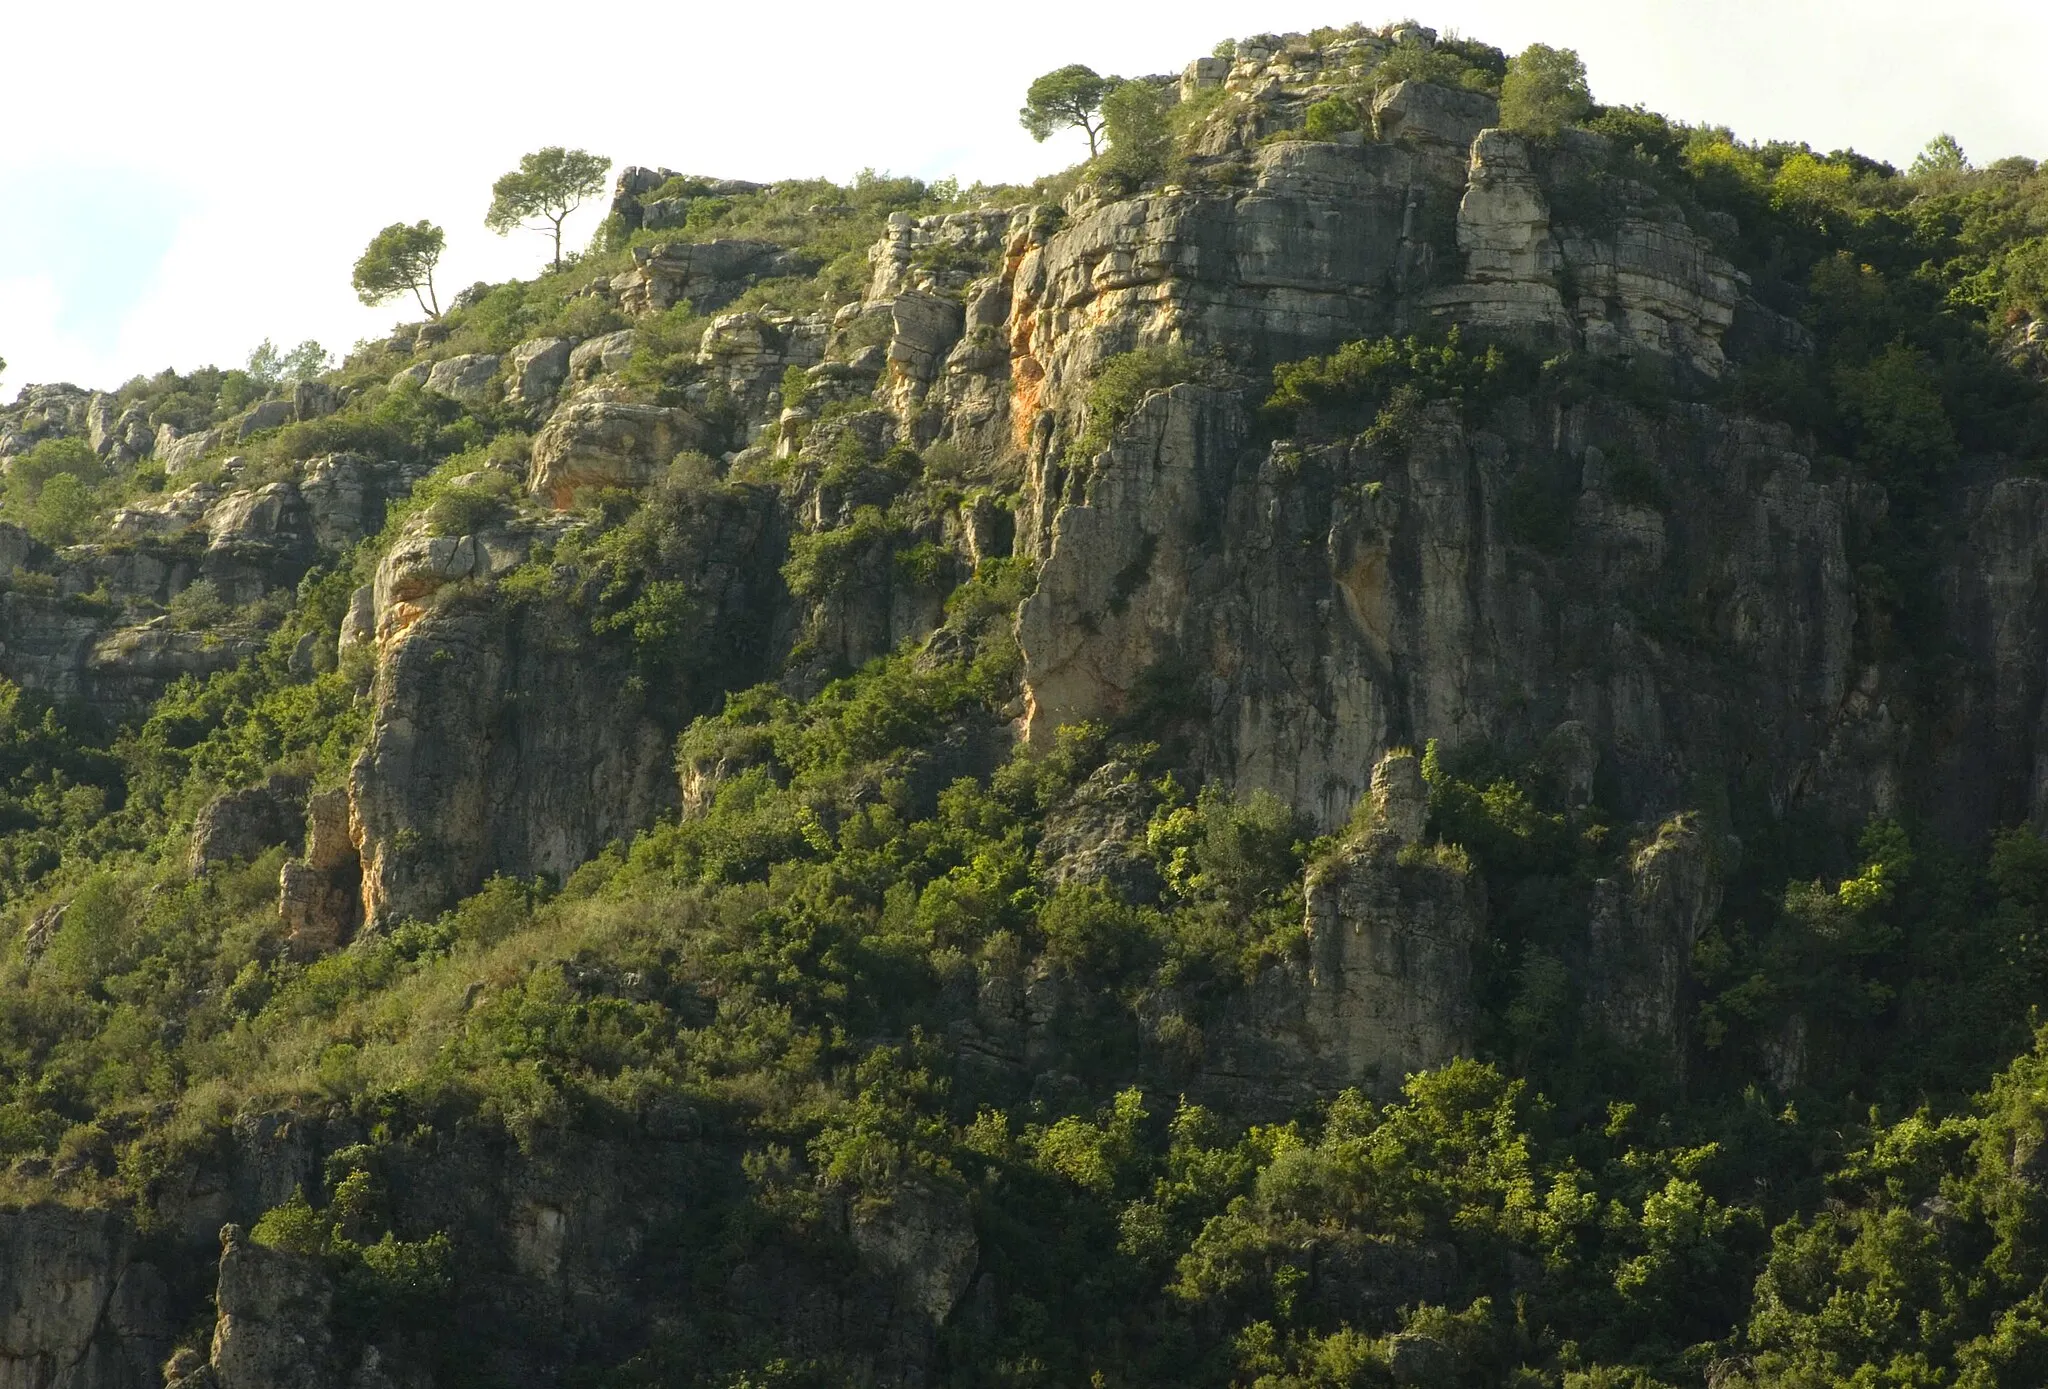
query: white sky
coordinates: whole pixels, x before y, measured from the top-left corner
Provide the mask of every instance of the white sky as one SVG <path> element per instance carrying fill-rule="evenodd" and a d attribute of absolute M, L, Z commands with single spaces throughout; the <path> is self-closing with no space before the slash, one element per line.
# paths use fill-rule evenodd
<path fill-rule="evenodd" d="M 561 143 L 636 163 L 729 177 L 848 176 L 860 168 L 993 182 L 1027 179 L 1073 161 L 1080 136 L 1036 146 L 1014 119 L 1023 89 L 1036 74 L 1071 61 L 1126 75 L 1176 70 L 1224 37 L 1407 16 L 1515 51 L 1533 40 L 1580 50 L 1597 98 L 1730 125 L 1743 137 L 1802 139 L 1821 149 L 1849 146 L 1901 165 L 1936 131 L 1951 130 L 1978 163 L 2011 153 L 2048 156 L 2048 105 L 2037 94 L 2048 16 L 2043 0 L 1856 0 L 1421 0 L 1377 10 L 1330 0 L 1038 0 L 1025 6 L 906 0 L 889 5 L 610 0 L 600 4 L 362 0 L 343 6 L 224 0 L 0 0 L 0 357 L 8 361 L 0 398 L 35 380 L 106 386 L 164 366 L 235 365 L 266 335 L 284 347 L 310 336 L 337 350 L 389 328 L 399 308 L 362 309 L 347 283 L 354 258 L 379 226 L 427 216 L 447 228 L 442 298 L 472 281 L 530 273 L 545 256 L 538 234 L 499 239 L 481 226 L 491 182 L 530 148 Z M 593 206 L 570 223 L 579 245 L 602 214 Z"/>

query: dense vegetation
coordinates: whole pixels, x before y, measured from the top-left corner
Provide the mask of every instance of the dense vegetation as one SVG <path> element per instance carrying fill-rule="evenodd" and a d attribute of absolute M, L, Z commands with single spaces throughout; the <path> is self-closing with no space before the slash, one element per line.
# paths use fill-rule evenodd
<path fill-rule="evenodd" d="M 391 383 L 410 349 L 369 343 L 324 379 L 348 396 L 339 411 L 238 443 L 245 480 L 344 448 L 416 464 L 425 476 L 377 539 L 308 578 L 276 612 L 230 614 L 197 588 L 173 621 L 270 627 L 261 653 L 232 671 L 175 685 L 146 717 L 119 729 L 0 687 L 0 899 L 21 926 L 0 957 L 0 1160 L 7 1199 L 132 1204 L 146 1230 L 173 1180 L 225 1144 L 237 1116 L 292 1109 L 356 1134 L 253 1237 L 327 1261 L 343 1291 L 343 1332 L 402 1336 L 447 1384 L 485 1382 L 493 1337 L 545 1338 L 602 1384 L 833 1385 L 872 1347 L 853 1332 L 841 1352 L 777 1342 L 735 1310 L 735 1286 L 773 1250 L 798 1284 L 850 1285 L 855 1215 L 917 1198 L 967 1212 L 984 1276 L 940 1335 L 940 1375 L 958 1385 L 2025 1386 L 2048 1378 L 2048 848 L 2030 826 L 1960 846 L 1912 818 L 1870 824 L 1855 843 L 1736 799 L 1705 808 L 1744 842 L 1720 918 L 1691 961 L 1698 1019 L 1686 1057 L 1630 1054 L 1585 1027 L 1564 964 L 1595 879 L 1614 876 L 1649 828 L 1568 799 L 1540 758 L 1498 748 L 1427 757 L 1431 842 L 1485 880 L 1480 1056 L 1414 1078 L 1390 1101 L 1227 1090 L 1203 1071 L 1261 978 L 1301 962 L 1304 876 L 1335 849 L 1278 802 L 1189 786 L 1172 752 L 1170 709 L 1065 731 L 1050 751 L 1011 749 L 1019 663 L 1010 620 L 1035 581 L 1027 561 L 988 558 L 970 575 L 928 539 L 932 516 L 976 484 L 942 448 L 869 456 L 852 436 L 816 477 L 792 466 L 736 480 L 687 455 L 647 494 L 594 497 L 568 539 L 500 582 L 504 602 L 560 604 L 580 639 L 627 648 L 645 688 L 669 692 L 692 805 L 557 882 L 497 879 L 458 907 L 308 962 L 288 952 L 276 919 L 280 851 L 194 877 L 184 851 L 193 816 L 215 794 L 279 772 L 338 782 L 366 734 L 365 672 L 333 656 L 348 599 L 407 514 L 459 535 L 505 515 L 531 420 Z M 1390 435 L 1431 403 L 1477 412 L 1513 394 L 1554 403 L 1606 391 L 1651 410 L 1691 397 L 1790 420 L 1891 500 L 1870 555 L 1884 618 L 1864 630 L 1912 655 L 1931 703 L 1951 679 L 1927 616 L 1933 517 L 1966 469 L 2033 469 L 2048 453 L 2048 409 L 2027 329 L 2048 314 L 2048 174 L 2019 158 L 1976 169 L 1940 141 L 1912 171 L 1592 105 L 1571 55 L 1407 42 L 1289 137 L 1356 133 L 1375 89 L 1400 76 L 1495 92 L 1518 104 L 1583 222 L 1616 216 L 1633 182 L 1678 202 L 1812 342 L 1757 347 L 1719 384 L 1422 338 L 1362 342 L 1274 370 L 1248 397 L 1273 433 Z M 694 199 L 682 229 L 606 236 L 548 273 L 449 305 L 442 351 L 501 351 L 530 336 L 638 330 L 629 382 L 653 399 L 686 388 L 704 321 L 687 303 L 635 325 L 585 287 L 652 242 L 753 236 L 786 244 L 812 272 L 755 285 L 737 307 L 827 311 L 856 298 L 884 220 L 1016 194 L 868 175 L 718 195 L 685 178 L 659 195 Z M 940 634 L 863 668 L 755 685 L 684 726 L 682 691 L 708 687 L 689 595 L 665 568 L 687 509 L 744 482 L 868 499 L 791 545 L 782 579 L 798 599 L 827 602 L 874 545 L 912 582 L 951 588 Z M 500 1326 L 468 1212 L 435 1175 L 485 1158 L 571 1165 L 602 1146 L 639 1155 L 623 1189 L 663 1197 L 644 1281 L 676 1292 L 658 1332 L 624 1349 L 547 1322 Z M 1031 98 L 1042 122 L 1102 120 L 1109 146 L 1079 175 L 1116 186 L 1187 177 L 1202 107 L 1082 71 Z M 165 485 L 158 468 L 111 475 L 78 439 L 50 439 L 13 463 L 0 510 L 48 545 L 91 539 L 109 509 Z M 115 398 L 185 432 L 213 426 L 313 368 L 265 364 L 137 379 Z M 1239 365 L 1156 347 L 1113 359 L 1093 383 L 1076 460 L 1104 444 L 1150 390 L 1192 380 L 1243 390 Z M 1106 805 L 1140 825 L 1107 882 L 1076 885 L 1067 861 L 1102 838 Z M 1789 1086 L 1771 1079 L 1795 1021 L 1805 1064 Z M 430 266 L 384 267 L 383 288 L 424 286 Z M 1026 1040 L 1028 994 L 1051 1037 Z"/>

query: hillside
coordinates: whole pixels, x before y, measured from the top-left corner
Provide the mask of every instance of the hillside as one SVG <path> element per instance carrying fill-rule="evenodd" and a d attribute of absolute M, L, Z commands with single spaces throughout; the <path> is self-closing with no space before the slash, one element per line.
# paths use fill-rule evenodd
<path fill-rule="evenodd" d="M 2021 157 L 1978 168 L 1941 140 L 1910 170 L 1593 104 L 1544 49 L 1517 56 L 1406 24 L 1243 38 L 1169 76 L 1105 87 L 1101 153 L 1031 187 L 748 181 L 625 167 L 598 240 L 532 280 L 473 287 L 340 363 L 168 372 L 105 391 L 31 384 L 0 419 L 0 1383 L 57 1389 L 520 1385 L 1972 1386 L 2048 1383 L 2048 352 L 2048 174 Z"/>

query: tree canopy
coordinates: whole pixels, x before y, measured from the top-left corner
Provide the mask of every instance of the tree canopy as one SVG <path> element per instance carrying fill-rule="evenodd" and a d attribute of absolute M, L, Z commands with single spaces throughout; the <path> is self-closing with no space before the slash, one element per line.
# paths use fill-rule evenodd
<path fill-rule="evenodd" d="M 1136 183 L 1161 171 L 1171 147 L 1172 129 L 1166 106 L 1158 89 L 1147 81 L 1120 82 L 1101 100 L 1102 126 L 1110 145 L 1108 164 L 1114 174 Z"/>
<path fill-rule="evenodd" d="M 519 168 L 500 177 L 493 186 L 493 198 L 485 219 L 487 227 L 503 236 L 515 227 L 545 223 L 532 229 L 552 233 L 554 270 L 562 268 L 562 223 L 585 199 L 602 191 L 611 162 L 607 157 L 553 145 L 523 156 Z"/>
<path fill-rule="evenodd" d="M 433 272 L 445 245 L 444 231 L 424 219 L 414 224 L 394 223 L 378 232 L 355 264 L 352 282 L 361 302 L 375 307 L 409 290 L 414 293 L 422 309 L 435 319 L 441 316 L 433 286 Z"/>
<path fill-rule="evenodd" d="M 1934 137 L 1914 160 L 1908 172 L 1917 177 L 1935 173 L 1967 172 L 1971 166 L 1958 140 L 1951 133 L 1943 132 Z"/>
<path fill-rule="evenodd" d="M 1085 65 L 1073 64 L 1039 76 L 1027 89 L 1026 105 L 1019 111 L 1020 122 L 1039 143 L 1067 127 L 1080 127 L 1087 136 L 1091 159 L 1099 154 L 1099 136 L 1103 128 L 1102 110 L 1105 98 L 1122 83 L 1120 78 L 1100 76 Z"/>
<path fill-rule="evenodd" d="M 1501 93 L 1500 107 L 1502 126 L 1529 134 L 1553 135 L 1566 126 L 1586 119 L 1593 105 L 1584 66 L 1576 51 L 1534 43 L 1509 62 Z"/>
<path fill-rule="evenodd" d="M 250 354 L 247 363 L 248 374 L 264 385 L 295 384 L 315 377 L 330 367 L 331 356 L 319 342 L 308 339 L 289 351 L 281 351 L 266 337 Z"/>

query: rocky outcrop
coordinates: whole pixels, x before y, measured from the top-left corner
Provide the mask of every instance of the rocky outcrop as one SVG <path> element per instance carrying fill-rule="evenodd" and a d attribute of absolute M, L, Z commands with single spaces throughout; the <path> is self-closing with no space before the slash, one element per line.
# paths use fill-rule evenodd
<path fill-rule="evenodd" d="M 674 795 L 666 753 L 670 735 L 626 688 L 625 671 L 558 637 L 570 614 L 539 606 L 514 612 L 480 602 L 438 605 L 387 645 L 376 680 L 376 716 L 367 747 L 352 771 L 351 790 L 362 855 L 364 917 L 373 927 L 435 912 L 495 873 L 565 875 L 606 844 L 646 824 Z"/>
<path fill-rule="evenodd" d="M 636 403 L 606 388 L 591 388 L 570 399 L 558 409 L 535 439 L 527 485 L 533 494 L 559 510 L 572 506 L 579 491 L 610 487 L 641 488 L 682 450 L 699 447 L 707 438 L 703 421 L 686 409 Z"/>
<path fill-rule="evenodd" d="M 1606 357 L 1651 353 L 1712 377 L 1725 370 L 1724 339 L 1747 301 L 1746 278 L 1713 249 L 1711 241 L 1641 185 L 1624 184 L 1617 194 L 1625 204 L 1608 225 L 1555 227 L 1546 187 L 1564 178 L 1588 179 L 1610 156 L 1602 139 L 1575 131 L 1549 156 L 1552 164 L 1572 166 L 1541 178 L 1527 141 L 1504 130 L 1486 130 L 1471 142 L 1467 188 L 1459 207 L 1456 240 L 1466 262 L 1461 280 L 1424 295 L 1424 308 L 1435 319 L 1551 352 L 1575 346 Z"/>
<path fill-rule="evenodd" d="M 611 279 L 610 288 L 625 312 L 635 314 L 661 312 L 685 301 L 699 313 L 714 312 L 738 297 L 757 279 L 808 273 L 817 262 L 805 262 L 777 243 L 757 240 L 715 240 L 702 243 L 679 242 L 633 248 L 634 267 Z"/>
<path fill-rule="evenodd" d="M 536 534 L 531 527 L 492 530 L 477 534 L 446 536 L 429 534 L 423 526 L 414 521 L 379 561 L 369 601 L 372 634 L 388 640 L 424 615 L 432 598 L 446 586 L 464 581 L 485 582 L 525 562 Z"/>
<path fill-rule="evenodd" d="M 505 370 L 505 398 L 508 404 L 537 406 L 551 399 L 568 376 L 571 353 L 575 345 L 569 338 L 550 337 L 521 342 L 507 355 Z"/>
<path fill-rule="evenodd" d="M 135 1260 L 133 1238 L 120 1216 L 110 1211 L 83 1211 L 51 1206 L 0 1212 L 0 1383 L 32 1389 L 148 1389 L 158 1383 L 158 1369 L 170 1349 L 171 1331 L 164 1279 L 151 1264 Z"/>
<path fill-rule="evenodd" d="M 1371 119 L 1380 138 L 1421 152 L 1437 177 L 1453 181 L 1480 133 L 1498 123 L 1499 103 L 1484 93 L 1410 80 L 1397 83 L 1380 94 L 1372 106 Z"/>
<path fill-rule="evenodd" d="M 382 529 L 388 506 L 406 493 L 424 472 L 422 468 L 351 453 L 322 455 L 307 461 L 298 485 L 314 541 L 322 551 L 341 551 Z"/>
<path fill-rule="evenodd" d="M 317 547 L 311 517 L 296 484 L 277 481 L 252 490 L 232 491 L 206 513 L 204 524 L 208 538 L 201 569 L 215 583 L 223 600 L 237 606 L 255 601 L 270 592 L 294 586 L 316 557 Z"/>
<path fill-rule="evenodd" d="M 616 375 L 625 369 L 635 349 L 636 335 L 630 328 L 591 338 L 575 346 L 569 355 L 568 370 L 570 383 L 587 383 L 601 374 Z"/>
<path fill-rule="evenodd" d="M 216 1389 L 327 1389 L 340 1383 L 330 1322 L 334 1300 L 333 1286 L 314 1258 L 254 1244 L 239 1225 L 224 1226 L 216 1296 L 217 1311 L 209 1365 Z"/>
<path fill-rule="evenodd" d="M 233 437 L 238 441 L 245 440 L 256 434 L 281 427 L 294 421 L 296 414 L 294 402 L 286 399 L 273 399 L 258 403 L 242 415 L 233 425 Z"/>
<path fill-rule="evenodd" d="M 1421 842 L 1428 797 L 1414 753 L 1398 752 L 1381 759 L 1373 772 L 1366 824 L 1326 862 L 1312 867 L 1307 892 L 1308 965 L 1303 1020 L 1311 1057 L 1338 1084 L 1364 1084 L 1391 1094 L 1412 1071 L 1439 1066 L 1472 1049 L 1476 1007 L 1472 984 L 1472 952 L 1486 925 L 1481 883 L 1458 853 Z"/>
<path fill-rule="evenodd" d="M 1669 818 L 1628 861 L 1628 879 L 1596 882 L 1590 919 L 1587 1004 L 1591 1018 L 1623 1043 L 1656 1049 L 1671 1058 L 1683 1057 L 1692 951 L 1721 903 L 1721 868 L 1696 815 L 1686 814 Z"/>
<path fill-rule="evenodd" d="M 1160 886 L 1157 870 L 1144 851 L 1144 834 L 1157 799 L 1130 764 L 1112 758 L 1088 777 L 1066 802 L 1049 811 L 1036 854 L 1049 884 L 1104 885 L 1127 901 L 1140 902 L 1156 899 Z"/>
<path fill-rule="evenodd" d="M 293 952 L 303 959 L 323 954 L 348 941 L 361 921 L 361 863 L 355 843 L 350 798 L 346 788 L 329 788 L 314 793 L 305 801 L 305 858 L 287 860 L 280 871 L 279 914 Z"/>
<path fill-rule="evenodd" d="M 445 358 L 433 364 L 423 384 L 428 391 L 471 405 L 483 404 L 490 399 L 500 364 L 499 356 L 491 354 L 466 354 Z"/>
<path fill-rule="evenodd" d="M 599 640 L 585 615 L 554 601 L 503 602 L 480 585 L 448 589 L 443 578 L 468 553 L 476 577 L 488 578 L 503 547 L 488 537 L 423 537 L 396 547 L 380 569 L 377 586 L 380 656 L 372 697 L 376 708 L 367 746 L 351 772 L 352 836 L 361 856 L 363 919 L 373 927 L 440 910 L 496 873 L 564 876 L 615 839 L 631 835 L 677 798 L 669 748 L 681 720 L 727 689 L 753 681 L 766 658 L 781 550 L 772 495 L 758 490 L 717 487 L 681 501 L 671 570 L 697 601 L 687 642 L 702 658 L 683 685 L 650 695 L 624 646 Z"/>
<path fill-rule="evenodd" d="M 644 229 L 657 230 L 683 225 L 690 203 L 701 197 L 730 197 L 763 191 L 768 185 L 740 180 L 686 178 L 669 169 L 628 166 L 622 169 L 615 183 L 611 214 L 624 234 Z M 658 198 L 652 196 L 667 186 L 681 182 L 685 191 Z"/>
<path fill-rule="evenodd" d="M 779 384 L 790 366 L 808 369 L 824 359 L 828 325 L 823 315 L 797 316 L 773 311 L 728 314 L 715 318 L 700 342 L 699 362 L 739 412 L 747 428 L 774 421 L 781 405 Z"/>
<path fill-rule="evenodd" d="M 209 802 L 196 817 L 190 843 L 189 864 L 195 876 L 216 864 L 250 859 L 268 848 L 296 841 L 304 813 L 306 786 L 301 778 L 273 776 L 259 785 L 223 793 Z"/>
<path fill-rule="evenodd" d="M 173 682 L 187 675 L 203 677 L 235 666 L 259 650 L 262 642 L 253 632 L 180 631 L 170 625 L 167 619 L 154 619 L 146 624 L 118 629 L 93 641 L 85 656 L 81 692 L 110 711 L 137 712 L 145 709 Z"/>

